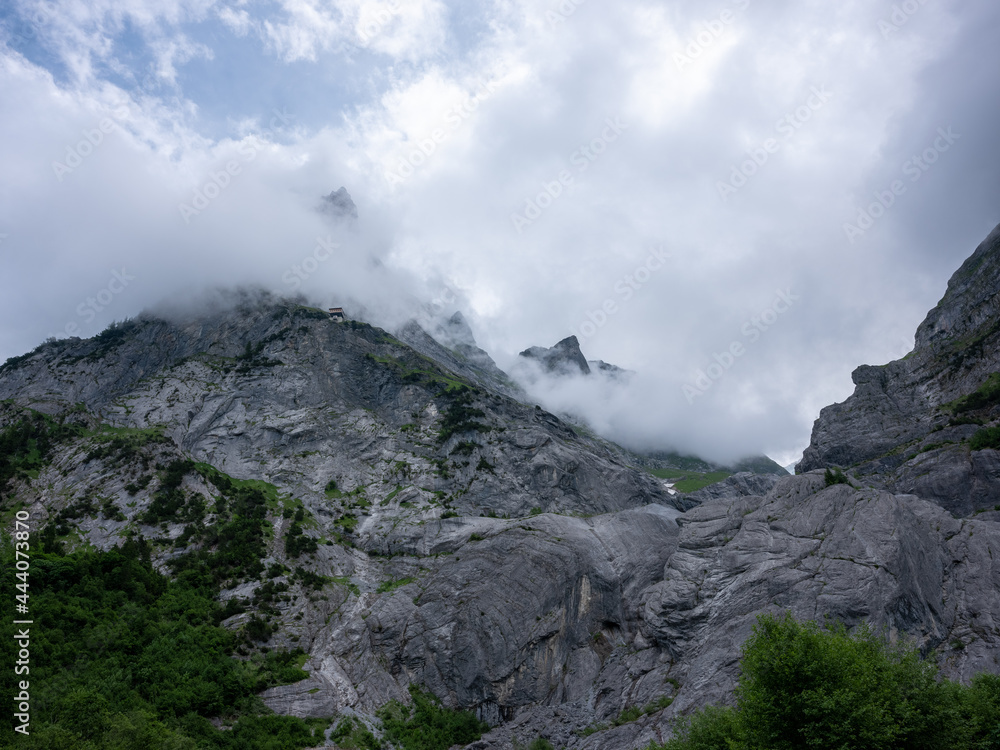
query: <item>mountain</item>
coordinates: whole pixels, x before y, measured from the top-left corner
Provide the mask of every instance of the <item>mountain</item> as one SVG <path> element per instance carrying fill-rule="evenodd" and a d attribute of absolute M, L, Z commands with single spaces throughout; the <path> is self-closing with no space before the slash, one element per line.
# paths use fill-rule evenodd
<path fill-rule="evenodd" d="M 50 710 L 36 714 L 37 731 L 83 747 L 86 737 L 171 731 L 175 747 L 236 747 L 222 742 L 300 732 L 298 748 L 337 741 L 343 747 L 386 747 L 407 715 L 415 723 L 443 706 L 471 711 L 490 726 L 434 746 L 506 750 L 542 739 L 569 750 L 633 750 L 669 738 L 673 719 L 707 703 L 732 700 L 741 649 L 759 614 L 789 609 L 799 619 L 831 618 L 853 628 L 866 620 L 893 639 L 916 643 L 947 677 L 968 680 L 981 671 L 1000 672 L 1000 568 L 991 549 L 1000 544 L 1000 510 L 959 518 L 940 496 L 900 492 L 910 462 L 956 453 L 979 472 L 977 482 L 996 481 L 980 432 L 995 421 L 993 332 L 1000 330 L 989 287 L 1000 272 L 995 232 L 956 276 L 902 364 L 862 369 L 864 385 L 847 406 L 827 407 L 796 476 L 781 475 L 768 459 L 689 495 L 672 495 L 635 456 L 525 401 L 477 345 L 461 316 L 391 333 L 359 321 L 334 322 L 324 310 L 257 292 L 236 292 L 198 312 L 147 313 L 92 338 L 50 341 L 0 367 L 0 516 L 30 519 L 33 546 L 31 607 L 43 607 L 45 636 L 32 658 L 33 696 Z M 972 437 L 911 456 L 909 448 L 890 457 L 868 457 L 920 438 Z M 682 473 L 714 468 L 698 459 L 665 453 L 644 460 L 683 464 Z M 5 543 L 3 574 L 13 587 L 13 547 Z M 9 654 L 15 640 L 9 619 L 0 629 Z M 258 699 L 278 716 L 254 717 Z M 109 654 L 106 668 L 87 672 L 88 664 Z M 929 463 L 943 477 L 952 458 Z M 849 477 L 830 473 L 826 466 L 850 466 Z M 890 372 L 877 388 L 868 370 Z M 403 705 L 417 702 L 424 708 L 410 715 Z"/>
<path fill-rule="evenodd" d="M 633 372 L 601 360 L 587 360 L 582 352 L 577 337 L 573 335 L 558 342 L 551 348 L 533 346 L 519 353 L 525 360 L 537 362 L 545 373 L 553 376 L 582 375 L 588 376 L 597 373 L 626 383 Z"/>
<path fill-rule="evenodd" d="M 591 375 L 591 369 L 588 362 L 582 353 L 577 337 L 573 335 L 562 340 L 550 348 L 535 346 L 520 352 L 519 356 L 536 362 L 542 367 L 545 372 L 560 375 L 578 374 Z"/>
<path fill-rule="evenodd" d="M 855 393 L 844 402 L 824 408 L 814 426 L 811 442 L 798 466 L 799 471 L 836 466 L 846 469 L 863 481 L 896 493 L 913 494 L 936 502 L 957 516 L 965 516 L 1000 504 L 1000 442 L 991 431 L 1000 421 L 1000 227 L 996 228 L 951 277 L 945 295 L 919 326 L 914 350 L 902 359 L 880 366 L 863 365 L 854 371 Z"/>
<path fill-rule="evenodd" d="M 332 192 L 328 195 L 322 197 L 322 201 L 319 207 L 319 211 L 325 215 L 337 220 L 341 220 L 350 222 L 358 220 L 358 213 L 357 208 L 346 188 L 343 186 L 337 190 Z"/>

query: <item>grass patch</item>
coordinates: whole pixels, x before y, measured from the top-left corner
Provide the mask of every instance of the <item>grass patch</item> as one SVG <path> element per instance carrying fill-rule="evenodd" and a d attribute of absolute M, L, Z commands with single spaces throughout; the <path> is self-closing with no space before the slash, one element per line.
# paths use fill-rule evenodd
<path fill-rule="evenodd" d="M 586 737 L 598 732 L 633 722 L 644 716 L 655 713 L 670 706 L 673 701 L 672 697 L 662 696 L 656 700 L 642 707 L 634 706 L 626 708 L 611 722 L 591 725 L 577 732 L 577 736 Z"/>
<path fill-rule="evenodd" d="M 345 587 L 356 596 L 360 596 L 360 590 L 358 586 L 351 581 L 349 577 L 344 576 L 342 577 L 332 577 L 330 580 L 334 583 Z"/>
<path fill-rule="evenodd" d="M 682 493 L 688 493 L 696 491 L 730 477 L 732 472 L 724 471 L 700 472 L 669 468 L 667 469 L 649 469 L 650 473 L 658 478 L 674 480 L 673 485 L 675 490 Z"/>
<path fill-rule="evenodd" d="M 198 462 L 194 464 L 194 469 L 209 482 L 221 490 L 229 492 L 252 491 L 260 494 L 264 499 L 269 510 L 277 510 L 287 498 L 283 497 L 276 486 L 261 480 L 239 480 L 228 475 L 207 463 Z"/>
<path fill-rule="evenodd" d="M 376 593 L 385 593 L 393 591 L 401 587 L 415 582 L 417 578 L 411 577 L 403 577 L 405 578 L 384 581 L 380 583 L 376 590 Z"/>
<path fill-rule="evenodd" d="M 960 414 L 987 408 L 1000 404 L 1000 373 L 992 373 L 978 389 L 972 393 L 956 400 L 947 405 L 956 414 Z"/>

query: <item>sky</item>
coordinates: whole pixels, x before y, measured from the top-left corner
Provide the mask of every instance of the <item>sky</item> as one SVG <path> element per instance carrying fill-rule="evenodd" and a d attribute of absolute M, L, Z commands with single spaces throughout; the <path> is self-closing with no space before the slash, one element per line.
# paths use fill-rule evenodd
<path fill-rule="evenodd" d="M 636 371 L 626 388 L 598 378 L 531 387 L 545 407 L 580 414 L 600 433 L 636 448 L 681 450 L 722 461 L 764 452 L 785 465 L 801 456 L 820 408 L 850 395 L 854 367 L 898 359 L 912 348 L 915 328 L 944 293 L 949 276 L 1000 221 L 1000 8 L 994 0 L 692 1 L 496 0 L 7 0 L 0 8 L 0 360 L 31 350 L 48 337 L 93 336 L 109 324 L 162 304 L 195 299 L 206 289 L 250 284 L 332 305 L 390 328 L 426 311 L 463 312 L 480 343 L 503 368 L 513 368 L 520 350 L 576 335 L 586 356 Z M 344 185 L 358 206 L 358 222 L 334 224 L 316 210 L 320 197 Z"/>

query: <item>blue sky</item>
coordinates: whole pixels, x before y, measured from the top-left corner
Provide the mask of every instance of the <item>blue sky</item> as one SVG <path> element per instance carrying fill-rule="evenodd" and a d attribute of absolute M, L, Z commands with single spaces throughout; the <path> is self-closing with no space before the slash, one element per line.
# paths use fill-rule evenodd
<path fill-rule="evenodd" d="M 480 342 L 506 367 L 521 349 L 578 334 L 586 353 L 640 373 L 627 392 L 587 382 L 536 394 L 552 409 L 582 409 L 602 433 L 638 445 L 681 448 L 720 458 L 765 451 L 786 463 L 802 451 L 819 408 L 851 393 L 851 369 L 904 355 L 918 323 L 943 293 L 949 276 L 1000 220 L 999 6 L 989 0 L 655 2 L 374 0 L 12 0 L 0 10 L 0 251 L 3 290 L 0 359 L 22 353 L 49 336 L 94 335 L 110 322 L 214 286 L 253 283 L 281 292 L 304 291 L 318 304 L 343 304 L 389 328 L 443 298 L 467 315 Z M 346 185 L 359 208 L 360 221 L 352 228 L 330 226 L 315 210 L 319 196 Z M 314 254 L 322 237 L 339 249 L 292 289 L 285 274 Z"/>

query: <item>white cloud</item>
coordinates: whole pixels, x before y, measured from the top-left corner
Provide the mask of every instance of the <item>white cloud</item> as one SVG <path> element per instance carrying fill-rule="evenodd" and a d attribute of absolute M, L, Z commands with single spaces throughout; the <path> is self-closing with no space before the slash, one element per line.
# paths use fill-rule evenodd
<path fill-rule="evenodd" d="M 439 296 L 444 285 L 456 289 L 483 345 L 505 366 L 527 345 L 550 345 L 571 333 L 581 334 L 584 353 L 640 372 L 629 389 L 607 392 L 588 383 L 539 394 L 552 409 L 582 409 L 595 426 L 625 442 L 662 445 L 723 457 L 764 450 L 787 456 L 802 448 L 819 407 L 848 395 L 852 367 L 897 356 L 952 271 L 998 220 L 996 53 L 983 43 L 998 26 L 998 13 L 988 2 L 968 3 L 961 18 L 948 6 L 926 4 L 886 40 L 878 23 L 888 13 L 866 3 L 774 5 L 759 3 L 582 3 L 562 15 L 559 3 L 498 2 L 474 8 L 441 2 L 287 0 L 266 8 L 243 2 L 103 2 L 60 5 L 61 15 L 43 21 L 46 37 L 74 72 L 67 84 L 8 50 L 1 73 L 0 189 L 12 197 L 0 211 L 7 319 L 32 321 L 3 330 L 0 348 L 9 356 L 80 319 L 76 306 L 105 285 L 111 269 L 135 268 L 136 282 L 83 332 L 194 286 L 252 281 L 282 288 L 286 271 L 313 253 L 324 227 L 312 209 L 320 195 L 345 184 L 360 207 L 360 228 L 300 286 L 321 300 L 356 299 L 380 322 L 399 320 L 416 301 Z M 234 82 L 207 63 L 203 90 L 241 92 L 221 138 L 199 130 L 199 94 L 183 90 L 183 67 L 193 59 L 225 63 L 228 41 L 199 34 L 206 19 L 257 45 L 280 59 Z M 857 244 L 848 243 L 842 228 L 937 130 L 948 125 L 964 136 Z M 101 78 L 101 64 L 129 74 L 128 62 L 114 53 L 126 20 L 135 26 L 177 98 L 131 95 Z M 50 166 L 111 114 L 121 126 L 60 183 Z M 771 303 L 777 290 L 793 290 L 801 299 L 751 343 L 742 328 Z M 737 341 L 747 350 L 690 404 L 682 390 Z M 777 145 L 726 201 L 718 189 L 771 138 Z M 186 223 L 177 208 L 212 183 L 227 183 Z M 510 219 L 530 203 L 547 205 L 520 233 Z M 302 116 L 269 132 L 276 100 Z M 670 258 L 649 274 L 639 272 L 656 246 Z M 413 173 L 398 181 L 386 180 L 405 161 Z M 814 88 L 831 94 L 817 107 Z"/>

